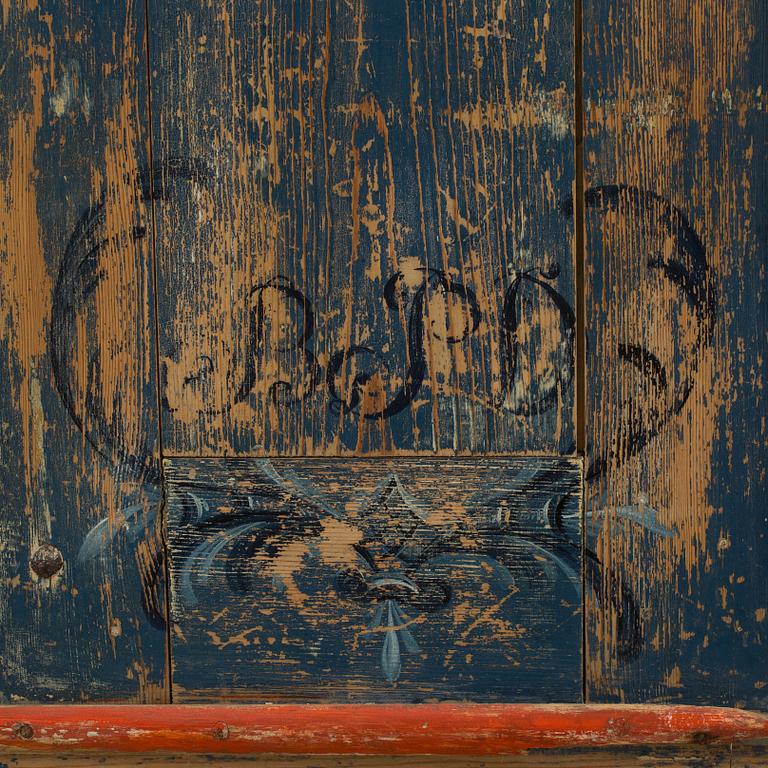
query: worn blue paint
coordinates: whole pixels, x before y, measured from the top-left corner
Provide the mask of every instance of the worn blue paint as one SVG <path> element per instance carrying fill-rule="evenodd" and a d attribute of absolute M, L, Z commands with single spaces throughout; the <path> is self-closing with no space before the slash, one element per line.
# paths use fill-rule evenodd
<path fill-rule="evenodd" d="M 654 701 L 766 708 L 768 553 L 764 492 L 766 467 L 765 348 L 768 313 L 763 275 L 768 259 L 766 80 L 768 19 L 764 2 L 711 4 L 689 1 L 670 5 L 590 0 L 584 3 L 584 52 L 586 213 L 588 434 L 587 530 L 590 547 L 600 531 L 617 569 L 642 606 L 641 641 L 630 655 L 600 655 L 605 636 L 591 636 L 592 668 L 600 672 L 586 680 L 591 700 Z M 660 269 L 670 279 L 654 316 L 633 304 L 633 281 L 650 280 Z M 636 191 L 621 192 L 624 224 L 608 223 L 608 206 L 590 202 L 589 187 L 630 183 Z M 618 364 L 603 341 L 634 332 L 637 349 L 626 348 Z M 676 552 L 683 536 L 697 536 L 696 548 L 664 566 L 660 552 Z M 600 432 L 589 420 L 623 406 L 624 416 Z M 708 485 L 686 489 L 680 479 L 690 455 L 698 464 L 691 481 Z M 620 366 L 635 366 L 636 383 L 621 389 Z M 637 194 L 659 197 L 637 217 Z M 656 354 L 666 368 L 663 384 L 652 358 L 643 356 L 643 348 Z M 666 253 L 658 251 L 658 227 L 671 233 Z M 652 346 L 669 341 L 674 356 L 668 361 Z M 654 530 L 643 530 L 649 507 L 654 508 Z M 624 513 L 633 505 L 642 511 L 639 520 Z M 697 520 L 708 520 L 705 531 L 692 533 Z M 664 17 L 656 19 L 654 8 L 664 6 Z M 686 441 L 676 454 L 669 447 Z M 661 516 L 666 534 L 655 526 Z M 676 524 L 689 514 L 693 523 Z"/>
<path fill-rule="evenodd" d="M 20 114 L 42 113 L 34 138 L 33 167 L 20 184 L 29 184 L 36 196 L 36 208 L 22 212 L 40 236 L 48 281 L 33 279 L 20 299 L 40 308 L 36 318 L 14 314 L 11 287 L 3 284 L 3 323 L 0 338 L 0 701 L 159 700 L 165 679 L 162 574 L 138 556 L 154 533 L 147 521 L 158 496 L 145 481 L 157 479 L 157 421 L 152 328 L 141 327 L 140 314 L 119 319 L 123 327 L 134 324 L 145 359 L 136 378 L 142 412 L 102 418 L 123 393 L 102 391 L 98 341 L 105 318 L 95 310 L 95 294 L 115 265 L 93 245 L 106 237 L 103 221 L 93 221 L 89 245 L 71 243 L 73 234 L 99 205 L 102 190 L 93 181 L 96 172 L 108 183 L 105 153 L 110 133 L 106 122 L 118 113 L 126 77 L 125 61 L 135 60 L 137 74 L 131 103 L 140 137 L 133 150 L 138 168 L 147 161 L 141 137 L 146 89 L 143 49 L 144 12 L 142 4 L 71 4 L 42 0 L 30 11 L 15 2 L 6 7 L 0 35 L 3 64 L 0 68 L 0 178 L 4 183 L 22 151 L 17 144 L 11 156 L 11 129 Z M 104 546 L 86 561 L 77 557 L 89 529 L 111 509 L 116 513 Z M 34 573 L 35 538 L 58 548 L 64 565 L 49 578 Z M 0 250 L 0 260 L 23 273 L 36 256 L 33 236 L 21 250 Z M 44 352 L 31 358 L 21 338 L 33 338 L 39 323 Z M 120 508 L 142 509 L 132 520 L 136 535 L 121 531 Z M 39 467 L 25 466 L 23 447 L 27 441 L 40 448 Z M 136 238 L 147 224 L 136 211 L 122 211 Z M 153 303 L 150 280 L 148 295 L 140 285 L 124 286 L 140 302 Z M 135 425 L 139 440 L 132 450 L 121 446 L 121 435 Z M 136 280 L 149 275 L 150 263 L 136 263 Z M 84 340 L 70 330 L 79 321 L 86 332 Z M 101 307 L 109 306 L 117 297 L 101 295 Z M 22 402 L 29 401 L 30 420 L 24 420 Z M 115 366 L 130 364 L 116 352 Z M 7 231 L 0 243 L 15 242 Z M 139 177 L 125 182 L 140 187 Z M 133 26 L 136 36 L 122 37 Z M 33 70 L 42 73 L 36 86 Z"/>
<path fill-rule="evenodd" d="M 172 594 L 172 639 L 176 700 L 213 699 L 220 695 L 258 701 L 421 701 L 439 699 L 490 701 L 578 701 L 581 696 L 581 611 L 580 462 L 531 456 L 523 459 L 375 460 L 166 460 L 167 502 Z"/>
<path fill-rule="evenodd" d="M 167 387 L 165 448 L 170 452 L 214 454 L 225 445 L 234 453 L 342 454 L 397 450 L 534 451 L 565 453 L 573 451 L 574 289 L 571 216 L 558 204 L 573 191 L 572 4 L 451 1 L 447 3 L 326 0 L 235 5 L 234 13 L 173 0 L 157 2 L 153 32 L 155 157 L 191 157 L 207 169 L 204 179 L 183 183 L 166 174 L 168 194 L 158 207 L 160 355 L 167 370 L 185 364 L 183 389 Z M 446 302 L 459 305 L 442 357 L 462 361 L 452 367 L 435 359 Z M 264 303 L 279 298 L 288 305 L 290 318 L 275 343 Z M 227 388 L 225 403 L 185 397 L 207 380 Z M 253 220 L 280 221 L 275 246 L 253 236 Z M 221 352 L 222 317 L 235 328 L 228 355 Z M 365 403 L 365 390 L 381 381 L 382 401 Z M 236 275 L 234 289 L 217 284 L 219 269 Z M 515 331 L 530 323 L 530 340 L 517 344 Z M 522 370 L 523 358 L 542 369 L 529 378 Z M 195 322 L 177 320 L 191 306 Z"/>

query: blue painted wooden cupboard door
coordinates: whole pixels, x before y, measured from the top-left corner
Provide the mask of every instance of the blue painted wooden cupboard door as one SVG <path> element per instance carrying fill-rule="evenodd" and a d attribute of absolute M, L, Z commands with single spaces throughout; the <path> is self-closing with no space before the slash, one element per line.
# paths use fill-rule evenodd
<path fill-rule="evenodd" d="M 764 707 L 766 650 L 765 432 L 766 94 L 766 11 L 760 1 L 642 0 L 262 0 L 125 0 L 74 7 L 56 0 L 8 0 L 0 20 L 0 362 L 0 701 L 293 701 L 297 702 L 548 701 L 680 701 Z"/>
<path fill-rule="evenodd" d="M 566 3 L 554 14 L 546 4 L 379 2 L 296 3 L 203 7 L 168 1 L 150 35 L 157 76 L 152 119 L 156 150 L 159 345 L 168 532 L 174 700 L 237 698 L 261 701 L 581 700 L 581 463 L 575 455 L 575 275 L 573 243 L 573 9 Z"/>

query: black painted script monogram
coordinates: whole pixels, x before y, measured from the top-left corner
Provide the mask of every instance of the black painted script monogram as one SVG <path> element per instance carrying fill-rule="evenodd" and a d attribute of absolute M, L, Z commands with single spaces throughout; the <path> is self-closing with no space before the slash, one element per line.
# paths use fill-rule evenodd
<path fill-rule="evenodd" d="M 513 268 L 498 285 L 500 313 L 484 312 L 473 286 L 445 270 L 423 266 L 391 274 L 383 283 L 380 299 L 383 313 L 396 319 L 404 329 L 402 350 L 370 342 L 346 344 L 320 353 L 317 344 L 320 321 L 313 299 L 287 276 L 278 275 L 255 285 L 249 295 L 246 354 L 240 378 L 231 382 L 233 403 L 248 403 L 269 368 L 268 398 L 277 409 L 296 409 L 317 396 L 331 418 L 388 422 L 432 394 L 431 343 L 435 341 L 454 349 L 474 343 L 482 332 L 493 335 L 498 384 L 478 397 L 480 408 L 526 420 L 554 410 L 574 379 L 575 312 L 556 284 L 562 268 L 554 261 L 545 268 Z M 126 445 L 118 406 L 121 394 L 102 391 L 100 343 L 94 299 L 110 268 L 104 236 L 104 203 L 98 203 L 83 213 L 67 244 L 55 288 L 51 324 L 51 359 L 57 390 L 72 419 L 97 451 L 120 466 L 120 472 L 155 487 L 162 478 L 147 437 Z M 650 193 L 617 184 L 586 190 L 586 211 L 599 217 L 617 212 L 641 220 L 673 243 L 663 255 L 651 255 L 647 265 L 650 274 L 662 274 L 678 291 L 698 322 L 697 347 L 707 343 L 714 316 L 714 296 L 701 240 L 678 208 Z M 679 412 L 690 393 L 697 364 L 695 354 L 674 376 L 644 344 L 620 343 L 617 355 L 645 375 L 658 391 L 669 391 L 668 403 L 634 426 L 606 453 L 597 452 L 588 476 L 591 480 L 604 472 L 609 458 L 614 466 L 643 447 L 672 415 Z M 420 611 L 438 610 L 450 597 L 450 586 L 442 581 L 422 584 L 412 573 L 405 581 L 373 581 L 350 572 L 337 578 L 338 594 L 346 599 L 384 605 L 378 622 L 402 623 L 406 607 L 413 608 L 412 586 L 416 585 Z M 604 569 L 594 551 L 585 549 L 587 580 L 599 601 L 613 603 L 618 617 L 619 655 L 633 657 L 642 645 L 642 629 L 636 602 L 629 588 Z M 212 170 L 201 160 L 174 157 L 142 172 L 138 181 L 143 201 L 161 204 L 169 198 L 170 184 L 209 184 Z M 560 567 L 574 558 L 576 544 L 558 540 L 557 503 L 540 546 L 560 559 Z M 125 522 L 133 537 L 148 535 L 155 518 L 136 505 L 124 509 Z M 102 520 L 87 537 L 81 554 L 88 560 L 118 531 L 108 533 Z M 214 363 L 203 360 L 200 369 L 184 379 L 183 386 L 202 387 L 216 373 Z M 85 342 L 88 376 L 78 380 L 71 366 L 72 349 Z M 123 234 L 126 243 L 146 239 L 147 227 L 140 221 Z M 162 564 L 158 554 L 146 577 L 158 585 L 162 579 Z M 380 543 L 379 533 L 359 550 L 363 562 Z M 564 222 L 573 215 L 570 198 L 560 206 Z M 158 627 L 164 622 L 156 607 L 144 605 Z M 281 305 L 281 325 L 277 328 L 273 308 Z M 408 635 L 400 630 L 389 647 L 399 638 L 408 646 Z M 274 360 L 291 360 L 291 366 L 274 365 Z M 243 572 L 229 557 L 233 574 Z M 226 541 L 238 539 L 223 531 Z M 163 391 L 160 400 L 170 407 Z"/>

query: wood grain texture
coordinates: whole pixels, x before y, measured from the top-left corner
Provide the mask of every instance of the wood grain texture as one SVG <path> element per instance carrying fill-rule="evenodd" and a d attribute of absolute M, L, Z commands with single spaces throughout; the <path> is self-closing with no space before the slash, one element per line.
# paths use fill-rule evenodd
<path fill-rule="evenodd" d="M 171 577 L 174 702 L 201 700 L 401 702 L 444 700 L 497 701 L 579 701 L 581 697 L 581 463 L 571 459 L 532 457 L 523 459 L 227 460 L 166 459 L 168 534 Z"/>
<path fill-rule="evenodd" d="M 49 754 L 0 754 L 0 768 L 133 768 L 137 766 L 150 766 L 154 768 L 176 768 L 180 766 L 206 766 L 210 768 L 341 768 L 470 768 L 529 768 L 553 765 L 553 754 L 544 752 L 517 756 L 454 757 L 447 756 L 370 757 L 280 756 L 241 757 L 171 755 L 123 755 L 103 752 L 95 755 Z M 761 768 L 768 764 L 765 747 L 726 747 L 663 748 L 629 748 L 585 750 L 560 750 L 555 757 L 558 768 Z"/>
<path fill-rule="evenodd" d="M 205 755 L 149 755 L 105 753 L 74 755 L 70 752 L 58 754 L 0 753 L 0 768 L 134 768 L 138 766 L 156 768 L 174 768 L 192 766 L 206 766 L 212 768 L 339 768 L 552 768 L 554 760 L 558 768 L 764 768 L 768 763 L 768 750 L 763 746 L 724 745 L 711 747 L 634 747 L 563 750 L 538 752 L 532 751 L 524 755 L 484 756 L 480 757 L 462 756 L 281 756 L 270 755 L 250 757 Z"/>
<path fill-rule="evenodd" d="M 165 448 L 170 455 L 325 455 L 404 452 L 571 451 L 574 445 L 573 392 L 574 289 L 571 218 L 559 204 L 573 192 L 573 19 L 571 2 L 489 0 L 393 3 L 382 0 L 281 0 L 193 4 L 178 0 L 152 2 L 152 49 L 155 155 L 163 168 L 157 214 L 161 369 L 165 405 Z"/>
<path fill-rule="evenodd" d="M 19 706 L 0 709 L 0 747 L 57 752 L 65 745 L 74 753 L 86 751 L 160 752 L 228 755 L 289 754 L 342 755 L 519 755 L 528 752 L 549 752 L 555 760 L 559 751 L 629 746 L 690 748 L 705 745 L 766 746 L 767 715 L 727 708 L 679 706 L 553 705 L 510 704 L 492 705 L 435 703 L 412 706 L 394 705 L 236 705 L 222 706 L 189 705 L 161 706 Z"/>
<path fill-rule="evenodd" d="M 585 184 L 588 400 L 587 540 L 611 573 L 629 597 L 618 612 L 609 601 L 597 607 L 587 594 L 589 696 L 594 700 L 703 702 L 766 708 L 768 560 L 764 490 L 766 465 L 765 382 L 767 223 L 766 97 L 768 13 L 764 2 L 691 0 L 584 0 Z"/>
<path fill-rule="evenodd" d="M 146 169 L 146 66 L 143 4 L 132 2 L 70 4 L 53 0 L 5 0 L 0 6 L 0 700 L 110 700 L 163 701 L 165 696 L 165 645 L 160 544 L 150 525 L 158 499 L 157 434 L 151 275 L 146 186 L 141 175 Z"/>

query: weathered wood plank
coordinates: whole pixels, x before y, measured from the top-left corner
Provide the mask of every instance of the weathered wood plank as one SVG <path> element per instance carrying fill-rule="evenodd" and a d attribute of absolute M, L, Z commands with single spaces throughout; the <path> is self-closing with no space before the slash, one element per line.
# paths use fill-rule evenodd
<path fill-rule="evenodd" d="M 0 701 L 123 699 L 151 702 L 165 700 L 165 640 L 160 543 L 150 526 L 160 494 L 152 488 L 158 477 L 151 254 L 145 190 L 140 177 L 146 166 L 144 5 L 130 0 L 105 4 L 7 0 L 0 14 Z"/>
<path fill-rule="evenodd" d="M 591 698 L 726 704 L 766 708 L 768 580 L 764 490 L 767 452 L 764 396 L 767 314 L 764 273 L 768 262 L 766 191 L 766 45 L 768 10 L 764 1 L 584 0 L 584 56 L 588 371 L 588 435 L 587 538 L 628 596 L 622 610 L 588 602 L 588 685 Z"/>
<path fill-rule="evenodd" d="M 395 3 L 378 0 L 282 0 L 202 4 L 163 0 L 153 5 L 152 43 L 155 155 L 165 163 L 157 218 L 161 370 L 165 403 L 165 448 L 169 454 L 350 454 L 420 450 L 450 452 L 516 451 L 569 452 L 574 448 L 572 220 L 558 204 L 573 191 L 573 35 L 571 2 L 487 0 Z"/>
<path fill-rule="evenodd" d="M 206 755 L 152 754 L 147 755 L 102 753 L 75 756 L 70 752 L 59 754 L 0 753 L 0 768 L 131 768 L 150 766 L 154 768 L 175 768 L 191 766 L 250 768 L 530 768 L 538 767 L 581 768 L 763 768 L 768 762 L 768 749 L 762 746 L 656 747 L 640 747 L 579 749 L 532 751 L 524 755 L 480 756 L 322 756 L 278 756 L 272 755 L 248 757 Z"/>
<path fill-rule="evenodd" d="M 21 706 L 0 708 L 0 747 L 56 752 L 66 744 L 74 754 L 89 750 L 135 752 L 183 752 L 189 755 L 212 753 L 220 755 L 410 755 L 518 755 L 528 752 L 549 752 L 554 758 L 559 751 L 629 746 L 690 748 L 705 745 L 766 746 L 767 715 L 728 708 L 677 706 L 658 706 L 490 704 L 465 704 L 453 702 L 412 705 L 268 705 L 80 706 Z"/>
<path fill-rule="evenodd" d="M 414 702 L 439 699 L 482 701 L 578 701 L 581 697 L 581 463 L 573 459 L 531 457 L 524 459 L 226 460 L 166 459 L 168 531 L 172 592 L 174 701 L 199 700 Z"/>
<path fill-rule="evenodd" d="M 105 753 L 74 756 L 70 753 L 56 754 L 0 754 L 0 768 L 132 768 L 150 766 L 154 768 L 175 768 L 193 766 L 249 768 L 517 768 L 552 767 L 554 759 L 558 768 L 762 768 L 768 763 L 768 750 L 764 747 L 696 747 L 676 748 L 647 747 L 559 750 L 554 755 L 549 751 L 510 756 L 411 756 L 403 757 L 381 756 L 376 757 L 298 756 L 223 757 L 211 755 L 125 755 Z"/>

